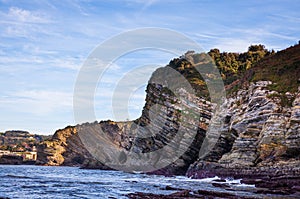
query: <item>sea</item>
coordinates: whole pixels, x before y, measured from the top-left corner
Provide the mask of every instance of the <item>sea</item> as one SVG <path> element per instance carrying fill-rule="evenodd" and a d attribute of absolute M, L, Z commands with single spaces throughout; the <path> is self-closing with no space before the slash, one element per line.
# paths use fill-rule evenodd
<path fill-rule="evenodd" d="M 227 179 L 226 184 L 230 186 L 230 189 L 223 189 L 212 185 L 218 177 L 203 179 L 192 179 L 182 176 L 167 177 L 156 175 L 136 174 L 119 171 L 91 170 L 82 169 L 75 167 L 56 167 L 20 165 L 0 165 L 0 198 L 69 198 L 118 198 L 128 198 L 126 195 L 130 193 L 138 192 L 162 194 L 171 194 L 177 191 L 172 190 L 166 190 L 167 187 L 195 190 L 204 190 L 233 193 L 238 196 L 253 196 L 254 185 L 248 185 L 240 183 L 240 180 Z M 266 195 L 257 195 L 258 198 L 262 197 L 266 197 Z"/>

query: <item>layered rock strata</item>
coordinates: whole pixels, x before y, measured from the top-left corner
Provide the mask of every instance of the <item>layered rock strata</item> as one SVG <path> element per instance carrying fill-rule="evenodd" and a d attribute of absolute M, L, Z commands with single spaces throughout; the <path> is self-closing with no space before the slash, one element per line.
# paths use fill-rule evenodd
<path fill-rule="evenodd" d="M 187 175 L 194 178 L 203 178 L 216 176 L 242 178 L 248 179 L 246 182 L 251 182 L 255 184 L 259 187 L 270 187 L 291 190 L 292 187 L 299 186 L 300 172 L 300 147 L 299 143 L 300 139 L 299 123 L 300 115 L 299 113 L 300 87 L 297 93 L 292 94 L 292 107 L 283 107 L 281 101 L 276 92 L 268 89 L 272 82 L 266 81 L 260 81 L 251 85 L 246 89 L 240 90 L 236 96 L 227 100 L 227 113 L 224 117 L 224 125 L 221 131 L 221 136 L 212 152 L 205 157 L 200 159 L 190 166 Z M 226 153 L 224 150 L 223 142 L 229 149 Z M 220 154 L 216 159 L 216 154 Z M 250 179 L 257 179 L 251 181 Z"/>
<path fill-rule="evenodd" d="M 43 143 L 38 149 L 39 163 L 49 165 L 67 165 L 105 169 L 117 163 L 121 166 L 129 165 L 137 169 L 151 165 L 151 173 L 167 175 L 181 175 L 186 174 L 191 177 L 198 178 L 212 177 L 216 175 L 224 177 L 232 177 L 258 180 L 252 182 L 259 186 L 288 187 L 290 191 L 299 182 L 300 154 L 300 90 L 293 93 L 288 92 L 283 94 L 271 89 L 276 84 L 269 81 L 258 81 L 245 84 L 243 89 L 239 89 L 236 94 L 226 99 L 220 109 L 215 113 L 215 104 L 211 103 L 207 97 L 200 97 L 204 88 L 201 81 L 193 68 L 193 61 L 187 61 L 184 57 L 173 61 L 173 66 L 159 69 L 155 72 L 149 82 L 146 92 L 146 102 L 141 117 L 136 120 L 128 122 L 120 122 L 106 121 L 83 124 L 57 131 L 51 140 Z M 175 70 L 191 81 L 193 85 L 197 87 L 196 92 L 181 88 L 181 82 L 170 73 Z M 140 160 L 138 156 L 160 150 L 171 144 L 175 139 L 177 143 L 169 150 L 149 158 L 138 165 L 135 163 Z M 217 140 L 214 146 L 203 154 L 199 154 L 204 141 L 209 137 Z M 97 140 L 118 149 L 118 153 L 102 146 L 97 151 Z M 221 122 L 218 127 L 207 132 L 211 124 Z M 159 167 L 164 160 L 172 163 L 163 168 Z M 177 151 L 174 149 L 183 147 L 184 151 Z M 134 152 L 135 156 L 128 156 Z M 173 156 L 178 157 L 173 161 Z M 86 143 L 92 143 L 89 147 Z"/>

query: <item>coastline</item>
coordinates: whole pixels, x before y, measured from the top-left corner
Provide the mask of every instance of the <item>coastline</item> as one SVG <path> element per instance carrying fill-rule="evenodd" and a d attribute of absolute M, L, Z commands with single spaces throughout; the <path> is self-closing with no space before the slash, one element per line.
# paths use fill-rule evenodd
<path fill-rule="evenodd" d="M 39 197 L 41 193 L 53 194 L 57 194 L 63 192 L 64 197 L 70 194 L 74 196 L 84 191 L 87 197 L 97 193 L 99 195 L 104 194 L 102 198 L 166 198 L 164 199 L 175 198 L 238 198 L 250 199 L 259 198 L 283 198 L 287 199 L 300 197 L 296 194 L 285 195 L 278 193 L 269 194 L 261 192 L 262 188 L 258 188 L 253 185 L 247 185 L 240 180 L 236 180 L 232 178 L 227 178 L 223 179 L 218 177 L 199 179 L 194 179 L 183 176 L 179 176 L 167 177 L 158 175 L 136 174 L 117 171 L 92 170 L 80 169 L 78 167 L 56 166 L 35 166 L 29 165 L 25 166 L 21 165 L 16 165 L 3 166 L 2 164 L 0 175 L 3 180 L 1 182 L 0 197 L 7 198 L 19 198 L 13 193 L 29 192 L 31 198 Z M 14 187 L 7 186 L 7 182 L 17 182 Z M 88 187 L 93 187 L 92 191 L 86 192 Z M 101 192 L 102 189 L 108 190 L 108 193 Z M 3 190 L 9 190 L 5 193 Z M 44 184 L 41 186 L 41 181 Z"/>
<path fill-rule="evenodd" d="M 240 190 L 246 191 L 252 194 L 265 195 L 272 198 L 295 198 L 300 197 L 300 168 L 291 166 L 254 168 L 222 168 L 215 165 L 210 165 L 211 168 L 206 167 L 206 169 L 195 169 L 197 170 L 190 169 L 188 173 L 184 176 L 176 175 L 171 176 L 152 173 L 148 173 L 142 174 L 151 177 L 151 175 L 158 176 L 163 176 L 163 178 L 176 178 L 187 177 L 193 180 L 199 180 L 199 183 L 204 182 L 211 181 L 212 186 L 220 189 L 217 191 L 197 189 L 188 189 L 180 187 L 175 187 L 167 185 L 161 190 L 174 191 L 172 194 L 160 194 L 140 192 L 136 192 L 127 194 L 127 197 L 134 199 L 139 198 L 154 198 L 152 199 L 160 198 L 164 199 L 177 198 L 204 198 L 202 197 L 211 198 L 219 197 L 232 199 L 233 198 L 252 199 L 259 198 L 261 197 L 242 196 L 235 194 L 235 191 Z M 27 164 L 27 166 L 58 167 L 58 168 L 63 167 L 67 168 L 69 167 L 84 170 L 95 170 L 104 171 L 106 170 L 100 170 L 96 168 L 84 168 L 73 166 L 61 166 L 39 165 L 31 165 Z M 114 171 L 116 170 L 108 169 L 106 171 Z M 26 166 L 26 164 L 18 165 L 19 166 Z M 17 166 L 11 164 L 9 166 Z M 241 186 L 238 189 L 237 186 Z"/>

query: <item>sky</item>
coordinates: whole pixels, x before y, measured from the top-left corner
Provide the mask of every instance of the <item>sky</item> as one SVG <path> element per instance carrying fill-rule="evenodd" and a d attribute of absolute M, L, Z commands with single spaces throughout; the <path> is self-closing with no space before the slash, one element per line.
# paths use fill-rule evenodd
<path fill-rule="evenodd" d="M 72 1 L 46 0 L 16 1 L 0 0 L 0 132 L 13 129 L 24 130 L 40 134 L 53 134 L 56 130 L 75 123 L 73 113 L 73 101 L 74 85 L 80 69 L 89 55 L 97 46 L 110 38 L 123 32 L 139 28 L 149 27 L 166 28 L 183 34 L 195 41 L 206 51 L 218 47 L 221 51 L 242 52 L 246 51 L 249 45 L 261 43 L 269 49 L 280 50 L 295 44 L 300 40 L 300 2 L 288 0 L 284 1 L 273 0 L 259 1 L 214 1 L 204 0 L 168 1 L 144 0 L 106 1 L 77 0 Z M 155 67 L 147 72 L 149 77 L 157 67 L 166 65 L 175 55 L 165 52 L 159 52 L 155 50 L 144 50 L 140 52 L 133 52 L 116 60 L 104 75 L 95 92 L 95 104 L 94 108 L 97 120 L 114 119 L 112 112 L 112 94 L 117 82 L 126 74 L 136 67 L 151 64 Z M 140 114 L 144 103 L 145 89 L 148 79 L 132 94 L 128 103 L 129 118 L 122 118 L 125 120 L 137 118 Z"/>

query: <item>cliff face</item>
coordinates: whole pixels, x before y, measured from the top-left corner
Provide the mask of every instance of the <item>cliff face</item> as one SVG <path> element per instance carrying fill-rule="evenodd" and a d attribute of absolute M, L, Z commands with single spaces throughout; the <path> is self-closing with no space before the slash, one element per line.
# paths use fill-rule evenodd
<path fill-rule="evenodd" d="M 168 74 L 175 69 L 167 68 L 158 69 L 153 75 L 149 82 L 146 92 L 147 92 L 146 101 L 141 117 L 134 121 L 126 122 L 122 122 L 104 121 L 84 124 L 59 130 L 54 135 L 50 141 L 44 142 L 38 148 L 38 154 L 39 164 L 52 165 L 65 165 L 80 166 L 86 168 L 96 168 L 107 169 L 110 165 L 114 168 L 122 167 L 120 169 L 129 171 L 136 170 L 138 171 L 143 169 L 149 167 L 147 170 L 158 174 L 171 175 L 177 174 L 184 175 L 190 165 L 197 160 L 200 148 L 212 115 L 213 104 L 203 98 L 198 97 L 195 93 L 191 93 L 179 87 L 175 87 L 172 91 L 163 84 L 170 84 L 174 85 L 174 80 L 179 84 L 181 83 L 171 77 L 167 80 L 163 74 Z M 178 63 L 183 66 L 190 64 L 184 60 Z M 110 149 L 110 145 L 121 152 L 119 153 Z M 143 154 L 150 154 L 150 157 L 144 157 Z M 171 147 L 164 149 L 166 145 L 171 145 Z M 173 138 L 177 142 L 170 143 Z M 107 166 L 105 166 L 100 162 L 104 162 Z M 166 167 L 160 165 L 170 165 Z"/>
<path fill-rule="evenodd" d="M 38 151 L 38 164 L 55 165 L 76 165 L 82 163 L 83 158 L 87 158 L 88 153 L 82 145 L 76 131 L 76 127 L 66 127 L 65 129 L 59 130 L 54 134 L 51 140 L 46 141 L 39 145 L 37 149 Z"/>
<path fill-rule="evenodd" d="M 50 141 L 45 142 L 38 147 L 39 164 L 56 165 L 74 165 L 89 168 L 109 169 L 102 164 L 103 160 L 113 166 L 115 162 L 132 166 L 138 169 L 153 164 L 152 173 L 168 175 L 183 174 L 197 178 L 217 176 L 252 176 L 254 171 L 257 175 L 265 175 L 267 170 L 269 176 L 273 175 L 274 169 L 279 168 L 286 174 L 291 172 L 299 176 L 300 160 L 300 91 L 294 88 L 300 84 L 293 82 L 293 87 L 287 92 L 278 84 L 284 82 L 279 78 L 282 71 L 290 67 L 293 79 L 299 78 L 300 51 L 298 46 L 292 50 L 292 61 L 286 62 L 281 67 L 280 60 L 267 69 L 275 71 L 270 81 L 261 81 L 269 78 L 260 78 L 260 69 L 254 66 L 251 75 L 245 74 L 246 78 L 237 80 L 225 86 L 231 89 L 238 88 L 237 92 L 226 99 L 218 112 L 214 114 L 215 104 L 211 103 L 207 95 L 207 90 L 200 75 L 193 69 L 193 60 L 185 58 L 177 59 L 170 62 L 169 67 L 158 69 L 153 75 L 149 82 L 146 92 L 146 101 L 141 117 L 134 121 L 128 122 L 119 122 L 105 121 L 79 125 L 58 130 Z M 165 148 L 175 138 L 177 149 L 187 145 L 173 162 L 174 153 L 172 150 L 153 156 L 138 164 L 139 157 L 128 157 L 132 152 L 142 155 Z M 180 89 L 181 82 L 171 76 L 167 78 L 170 73 L 170 68 L 175 70 L 188 79 L 195 91 L 195 94 L 185 89 Z M 204 139 L 209 136 L 218 138 L 213 148 L 203 157 L 199 157 L 199 152 Z M 216 120 L 224 121 L 219 128 L 212 131 L 210 135 L 206 133 L 210 123 Z M 108 148 L 100 147 L 97 151 L 97 143 L 108 143 L 112 146 L 119 149 L 119 153 L 115 153 Z M 261 63 L 273 64 L 270 60 L 279 59 L 285 51 L 265 59 Z M 164 160 L 172 162 L 169 166 L 161 168 L 159 163 Z M 183 136 L 177 136 L 180 128 Z M 170 85 L 179 85 L 169 90 Z M 279 80 L 273 79 L 278 76 Z M 89 147 L 86 143 L 91 143 Z M 126 170 L 125 166 L 121 169 Z M 252 80 L 248 79 L 252 76 Z"/>
<path fill-rule="evenodd" d="M 48 165 L 58 165 L 81 166 L 87 168 L 97 168 L 106 169 L 107 167 L 100 163 L 105 159 L 106 163 L 116 161 L 120 161 L 120 157 L 108 149 L 102 148 L 99 155 L 96 150 L 92 156 L 91 153 L 97 147 L 97 143 L 104 143 L 121 149 L 126 153 L 132 151 L 137 154 L 140 153 L 147 153 L 161 149 L 165 146 L 175 137 L 180 126 L 182 134 L 193 139 L 186 139 L 183 137 L 177 138 L 176 147 L 180 147 L 180 145 L 187 145 L 186 149 L 178 159 L 168 167 L 155 171 L 158 173 L 167 175 L 184 174 L 188 168 L 188 166 L 196 160 L 210 119 L 212 106 L 210 102 L 188 93 L 184 90 L 180 91 L 182 103 L 179 109 L 174 102 L 177 98 L 166 93 L 161 85 L 153 84 L 149 84 L 147 88 L 147 101 L 141 117 L 135 121 L 129 122 L 122 122 L 104 121 L 84 124 L 59 130 L 55 133 L 50 141 L 43 142 L 38 148 L 38 163 Z M 181 111 L 187 114 L 193 110 L 189 106 L 190 103 L 203 108 L 197 111 L 201 111 L 200 124 L 196 119 L 191 116 L 188 121 L 180 121 Z M 154 165 L 152 157 L 138 165 L 133 162 L 131 166 L 141 166 Z M 156 157 L 155 161 L 158 162 L 162 159 L 169 158 L 171 164 L 174 153 L 170 151 L 170 157 L 163 155 Z M 100 132 L 104 132 L 106 136 L 97 137 Z M 129 165 L 131 161 L 137 161 L 139 158 L 126 161 Z"/>
<path fill-rule="evenodd" d="M 221 130 L 221 135 L 217 143 L 211 152 L 206 157 L 199 159 L 188 168 L 187 176 L 194 178 L 202 178 L 218 176 L 226 178 L 231 177 L 241 179 L 245 183 L 255 184 L 256 187 L 264 188 L 266 193 L 292 194 L 299 191 L 300 181 L 300 108 L 299 104 L 300 100 L 300 86 L 297 93 L 286 93 L 285 96 L 291 100 L 291 107 L 286 107 L 282 106 L 281 98 L 278 96 L 276 91 L 272 91 L 267 88 L 272 84 L 268 81 L 260 81 L 250 85 L 248 89 L 239 91 L 236 97 L 227 99 L 225 111 L 227 113 L 223 116 L 224 124 Z"/>
<path fill-rule="evenodd" d="M 221 130 L 221 136 L 213 150 L 205 157 L 199 160 L 190 167 L 190 170 L 198 170 L 205 169 L 205 164 L 213 163 L 224 168 L 246 168 L 288 165 L 294 163 L 300 166 L 300 136 L 299 131 L 300 123 L 300 109 L 299 105 L 300 95 L 300 86 L 298 92 L 292 94 L 288 93 L 286 94 L 292 101 L 292 107 L 282 107 L 280 97 L 275 97 L 278 92 L 269 90 L 268 87 L 273 82 L 265 81 L 260 81 L 250 85 L 248 89 L 238 91 L 236 97 L 228 98 L 225 103 L 225 108 L 226 115 L 223 116 L 224 124 Z M 224 151 L 225 145 L 228 150 Z"/>

